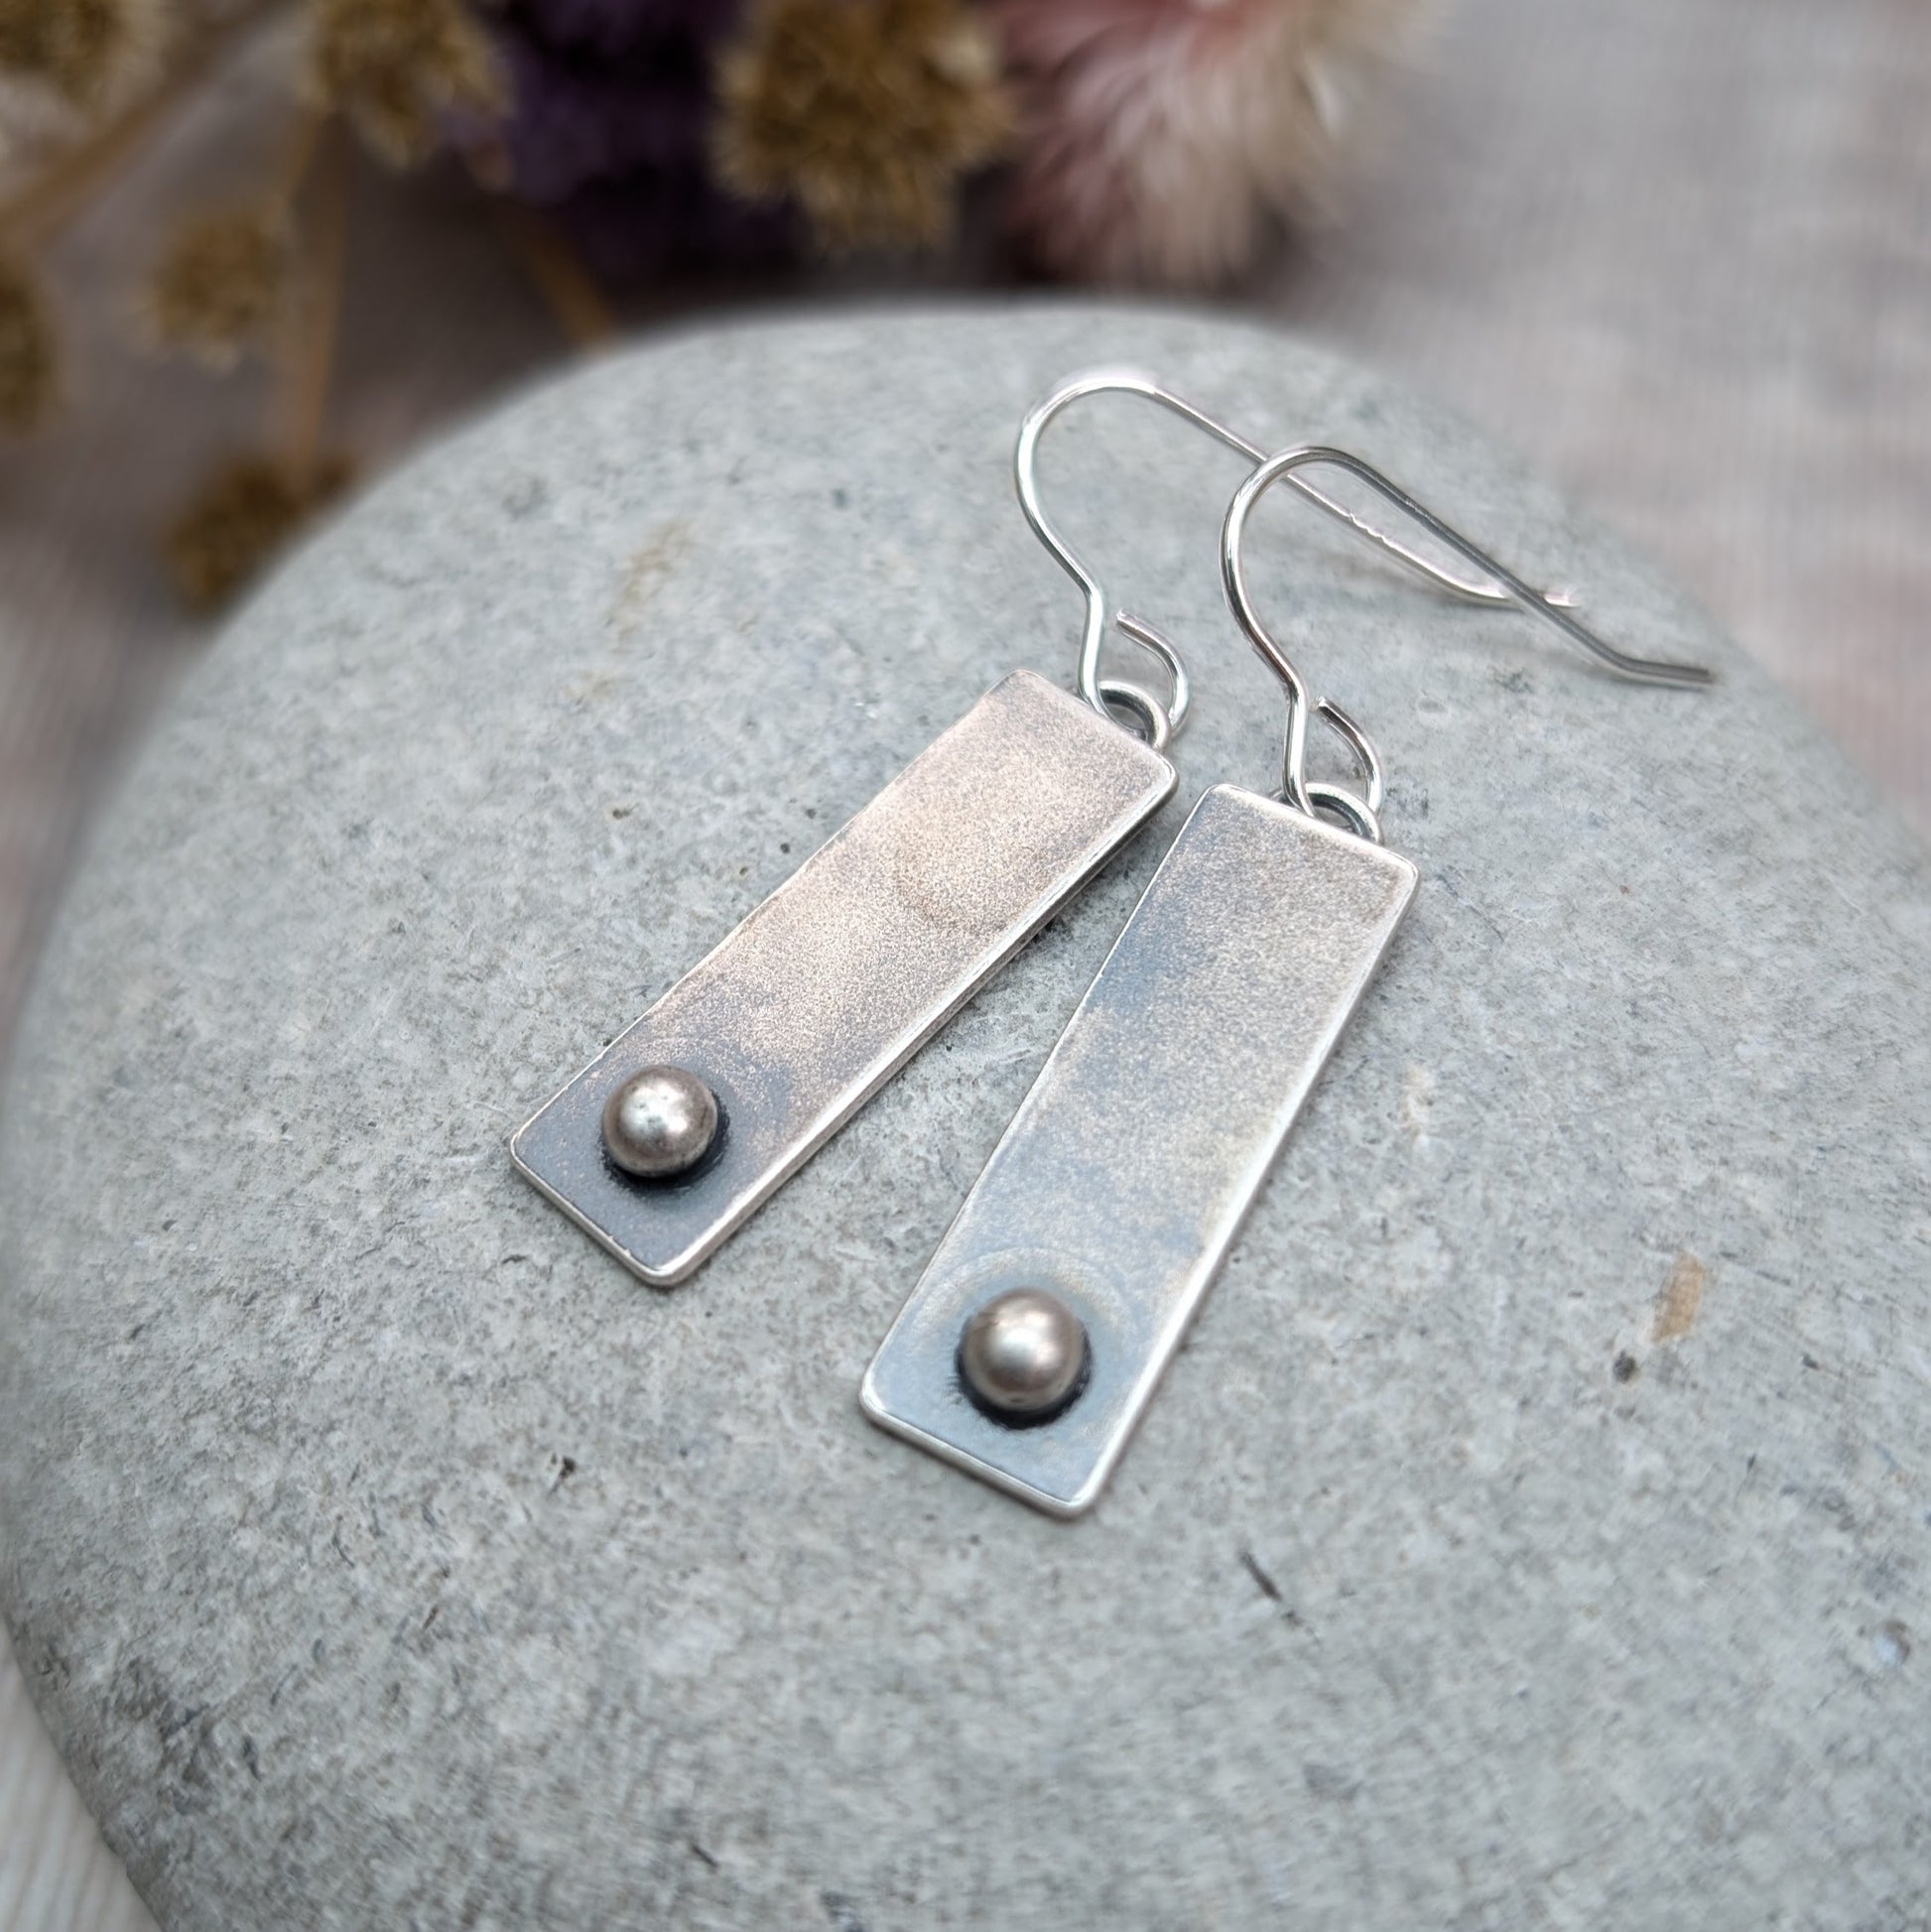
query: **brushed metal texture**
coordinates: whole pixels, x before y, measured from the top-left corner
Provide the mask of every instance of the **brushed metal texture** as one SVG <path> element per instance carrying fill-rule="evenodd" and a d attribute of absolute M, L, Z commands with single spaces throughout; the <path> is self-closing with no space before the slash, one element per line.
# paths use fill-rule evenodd
<path fill-rule="evenodd" d="M 869 1097 L 1171 795 L 1176 772 L 1166 759 L 1086 705 L 1030 671 L 1016 671 L 980 699 L 512 1137 L 512 1159 L 529 1180 L 643 1280 L 665 1287 L 684 1279 Z M 658 1062 L 696 1073 L 716 1094 L 724 1119 L 715 1151 L 692 1176 L 672 1182 L 632 1180 L 603 1157 L 598 1116 L 610 1091 L 632 1072 Z"/>
<path fill-rule="evenodd" d="M 1322 1068 L 1411 902 L 1419 877 L 1411 861 L 1253 793 L 1222 785 L 1202 797 L 870 1365 L 860 1399 L 872 1420 L 1054 1514 L 1078 1514 L 1096 1498 Z M 1087 1327 L 1091 1366 L 1085 1390 L 1051 1421 L 1017 1428 L 981 1413 L 963 1389 L 956 1361 L 964 1324 L 992 1297 L 1018 1287 L 1041 1288 L 1068 1304 Z"/>

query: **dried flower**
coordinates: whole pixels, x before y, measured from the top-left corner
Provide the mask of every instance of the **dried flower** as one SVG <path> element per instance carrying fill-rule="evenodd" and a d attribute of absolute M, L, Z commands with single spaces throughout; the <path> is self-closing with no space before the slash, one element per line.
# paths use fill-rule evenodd
<path fill-rule="evenodd" d="M 76 106 L 94 106 L 109 94 L 130 70 L 147 61 L 161 41 L 161 25 L 157 0 L 0 0 L 0 70 L 41 83 Z"/>
<path fill-rule="evenodd" d="M 603 281 L 630 285 L 685 266 L 769 261 L 794 252 L 800 224 L 792 208 L 749 204 L 719 188 L 709 167 L 716 47 L 738 24 L 738 0 L 517 0 L 491 24 L 512 82 L 513 108 L 480 144 L 466 143 L 471 171 L 541 208 Z"/>
<path fill-rule="evenodd" d="M 512 0 L 507 17 L 551 47 L 575 49 L 601 61 L 624 58 L 641 47 L 680 37 L 709 39 L 731 27 L 741 10 L 739 0 Z"/>
<path fill-rule="evenodd" d="M 0 255 L 0 431 L 23 434 L 37 427 L 51 411 L 58 395 L 60 360 L 58 336 L 50 308 L 33 274 L 21 264 Z"/>
<path fill-rule="evenodd" d="M 491 41 L 459 0 L 317 0 L 311 59 L 311 86 L 322 103 L 341 110 L 379 157 L 399 168 L 419 161 L 436 147 L 446 117 L 488 118 L 500 113 L 507 97 L 501 67 Z"/>
<path fill-rule="evenodd" d="M 142 309 L 149 331 L 160 346 L 190 352 L 217 369 L 231 366 L 247 348 L 259 342 L 279 313 L 286 289 L 289 255 L 288 225 L 279 210 L 241 208 L 213 211 L 186 221 L 169 240 L 143 294 Z"/>
<path fill-rule="evenodd" d="M 820 242 L 834 251 L 869 244 L 935 244 L 950 228 L 960 177 L 999 156 L 1011 135 L 1012 113 L 999 78 L 995 47 L 981 19 L 953 0 L 760 0 L 742 36 L 726 49 L 717 66 L 721 115 L 715 138 L 716 167 L 726 188 L 752 200 L 796 197 Z"/>
<path fill-rule="evenodd" d="M 220 465 L 188 502 L 165 535 L 165 552 L 179 593 L 191 605 L 204 610 L 220 604 L 246 583 L 319 508 L 339 492 L 349 477 L 346 461 L 330 456 L 306 471 L 266 453 L 234 457 Z"/>
<path fill-rule="evenodd" d="M 1015 185 L 1011 211 L 1016 226 L 1045 267 L 1103 280 L 1202 286 L 1222 281 L 1250 263 L 1279 216 L 1318 204 L 1357 94 L 1409 9 L 1408 0 L 995 0 L 1008 61 L 1026 101 L 1032 136 Z"/>

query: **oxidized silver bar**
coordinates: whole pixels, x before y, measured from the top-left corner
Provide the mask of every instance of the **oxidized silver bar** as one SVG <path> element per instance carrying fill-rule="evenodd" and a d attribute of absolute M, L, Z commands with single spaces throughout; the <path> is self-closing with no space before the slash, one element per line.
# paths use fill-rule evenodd
<path fill-rule="evenodd" d="M 1204 794 L 874 1358 L 860 1390 L 863 1410 L 883 1427 L 1055 1514 L 1076 1515 L 1095 1499 L 1414 894 L 1419 876 L 1409 860 L 1270 800 L 1224 785 Z M 1086 1385 L 1049 1419 L 1019 1426 L 983 1411 L 969 1396 L 959 1357 L 966 1324 L 995 1298 L 1020 1288 L 1042 1290 L 1075 1314 L 1087 1333 Z"/>
<path fill-rule="evenodd" d="M 514 1163 L 552 1201 L 642 1279 L 664 1287 L 680 1282 L 832 1135 L 1170 797 L 1176 774 L 1167 759 L 1085 704 L 1028 671 L 1011 673 L 927 748 L 715 948 L 513 1136 Z M 686 1179 L 637 1181 L 605 1158 L 599 1117 L 608 1095 L 633 1073 L 657 1063 L 690 1070 L 716 1095 L 722 1121 L 714 1155 Z"/>

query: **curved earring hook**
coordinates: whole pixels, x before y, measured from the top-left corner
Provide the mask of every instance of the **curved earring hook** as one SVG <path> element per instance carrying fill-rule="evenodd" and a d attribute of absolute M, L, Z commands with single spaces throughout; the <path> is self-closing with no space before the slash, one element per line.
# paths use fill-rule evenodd
<path fill-rule="evenodd" d="M 1072 403 L 1101 393 L 1135 394 L 1158 403 L 1256 465 L 1266 459 L 1266 452 L 1145 373 L 1128 369 L 1094 369 L 1070 378 L 1027 413 L 1014 452 L 1014 477 L 1022 509 L 1036 536 L 1085 592 L 1087 607 L 1079 667 L 1079 688 L 1088 702 L 1103 711 L 1114 702 L 1148 718 L 1150 707 L 1165 716 L 1167 737 L 1179 729 L 1190 700 L 1190 685 L 1177 647 L 1152 625 L 1117 608 L 1097 579 L 1066 542 L 1043 510 L 1037 474 L 1037 450 L 1046 427 Z M 1299 476 L 1290 474 L 1287 481 L 1318 508 L 1428 580 L 1464 599 L 1487 605 L 1511 604 L 1517 595 L 1498 576 L 1467 579 L 1428 561 Z M 1164 708 L 1138 685 L 1100 679 L 1099 656 L 1109 625 L 1158 656 L 1169 672 L 1172 695 Z"/>
<path fill-rule="evenodd" d="M 1378 816 L 1385 797 L 1383 768 L 1377 749 L 1358 724 L 1338 705 L 1324 698 L 1314 708 L 1349 747 L 1365 784 L 1365 798 L 1355 795 L 1341 786 L 1306 780 L 1303 788 L 1312 808 L 1325 809 L 1345 819 L 1355 835 L 1377 844 L 1384 842 Z"/>
<path fill-rule="evenodd" d="M 1372 822 L 1379 807 L 1331 786 L 1311 786 L 1305 779 L 1307 689 L 1294 665 L 1259 618 L 1246 581 L 1242 550 L 1247 522 L 1260 497 L 1279 480 L 1299 481 L 1297 471 L 1315 465 L 1336 466 L 1354 476 L 1506 590 L 1509 601 L 1552 625 L 1599 662 L 1626 680 L 1684 688 L 1708 687 L 1716 677 L 1706 666 L 1630 656 L 1601 638 L 1570 611 L 1539 592 L 1362 459 L 1331 447 L 1306 446 L 1280 451 L 1260 462 L 1231 498 L 1222 528 L 1222 570 L 1227 600 L 1244 633 L 1281 682 L 1288 697 L 1283 792 L 1288 802 L 1309 813 L 1322 803 L 1355 821 L 1357 808 Z M 1356 726 L 1325 701 L 1317 708 L 1346 738 L 1364 764 L 1379 768 L 1371 746 Z"/>

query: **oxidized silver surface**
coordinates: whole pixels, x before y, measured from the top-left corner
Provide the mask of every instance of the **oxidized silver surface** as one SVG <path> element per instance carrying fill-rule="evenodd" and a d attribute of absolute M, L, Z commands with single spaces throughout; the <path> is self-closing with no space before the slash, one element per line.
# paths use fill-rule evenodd
<path fill-rule="evenodd" d="M 1176 774 L 1166 759 L 1088 706 L 1031 672 L 1012 673 L 935 741 L 512 1138 L 513 1160 L 534 1184 L 636 1274 L 659 1286 L 680 1282 L 864 1102 L 1097 868 L 1171 794 Z M 614 1088 L 653 1062 L 689 1070 L 716 1095 L 722 1121 L 708 1161 L 677 1181 L 644 1181 L 623 1174 L 604 1157 L 599 1116 Z"/>
<path fill-rule="evenodd" d="M 1411 861 L 1272 801 L 1224 785 L 1204 794 L 869 1367 L 860 1400 L 872 1420 L 1055 1514 L 1074 1515 L 1094 1502 L 1416 890 Z M 1053 1420 L 1017 1429 L 980 1412 L 961 1384 L 957 1355 L 966 1321 L 991 1298 L 1016 1288 L 1042 1289 L 1064 1301 L 1085 1326 L 1091 1358 L 1086 1388 Z"/>

